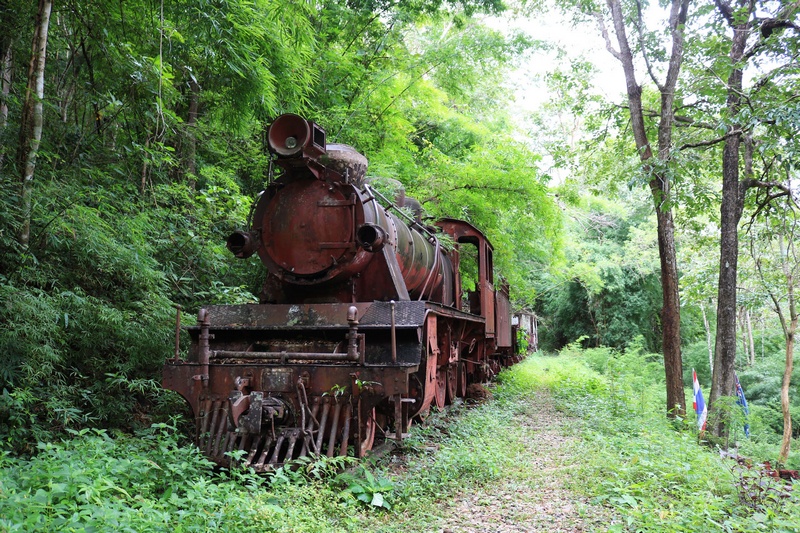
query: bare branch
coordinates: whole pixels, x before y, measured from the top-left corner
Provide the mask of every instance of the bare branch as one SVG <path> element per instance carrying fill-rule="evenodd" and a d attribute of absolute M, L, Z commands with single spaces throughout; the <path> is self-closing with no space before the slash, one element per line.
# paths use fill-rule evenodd
<path fill-rule="evenodd" d="M 594 13 L 595 17 L 597 20 L 599 28 L 603 37 L 605 41 L 607 50 L 611 53 L 613 57 L 614 57 L 621 62 L 623 61 L 622 57 L 619 51 L 615 50 L 611 42 L 610 36 L 606 27 L 602 13 L 601 14 L 599 11 Z"/>
<path fill-rule="evenodd" d="M 712 130 L 716 130 L 717 126 L 709 123 L 699 122 L 689 117 L 681 116 L 676 115 L 674 118 L 676 122 L 681 124 L 693 126 L 699 128 Z"/>
<path fill-rule="evenodd" d="M 669 23 L 672 39 L 672 47 L 668 70 L 665 85 L 668 90 L 673 91 L 676 85 L 679 72 L 683 56 L 684 34 L 683 30 L 688 16 L 688 9 L 690 0 L 672 0 Z"/>
<path fill-rule="evenodd" d="M 767 282 L 762 267 L 761 260 L 757 255 L 755 251 L 755 235 L 750 232 L 750 253 L 755 265 L 763 286 L 770 298 L 778 315 L 780 321 L 785 332 L 785 317 L 783 316 L 782 309 L 777 298 Z"/>
<path fill-rule="evenodd" d="M 640 46 L 649 76 L 660 92 L 664 92 L 664 87 L 658 80 L 655 75 L 646 50 L 644 34 L 644 25 L 643 21 L 641 0 L 636 0 L 637 12 L 637 18 L 636 25 L 639 36 Z"/>
<path fill-rule="evenodd" d="M 735 22 L 734 23 L 733 12 L 730 2 L 721 0 L 715 0 L 715 4 L 719 11 L 723 16 L 730 26 L 734 26 Z"/>
<path fill-rule="evenodd" d="M 751 179 L 740 181 L 740 186 L 743 191 L 750 188 L 760 188 L 767 191 L 765 198 L 759 202 L 754 212 L 753 212 L 747 225 L 751 228 L 758 216 L 762 212 L 777 199 L 783 197 L 787 197 L 791 198 L 791 190 L 787 185 L 777 182 L 767 182 Z M 774 188 L 778 189 L 777 193 L 769 191 Z"/>
<path fill-rule="evenodd" d="M 713 124 L 698 122 L 693 119 L 694 118 L 675 115 L 673 117 L 674 121 L 686 125 L 688 125 L 704 129 L 716 130 L 717 126 Z M 651 109 L 647 109 L 642 113 L 649 118 L 660 118 L 660 113 Z M 627 109 L 627 106 L 619 106 L 619 107 Z"/>
<path fill-rule="evenodd" d="M 781 196 L 792 193 L 789 186 L 781 182 L 767 181 L 752 179 L 742 180 L 741 184 L 745 189 L 753 188 L 770 189 L 774 188 L 779 190 L 783 193 L 779 196 Z"/>
<path fill-rule="evenodd" d="M 742 132 L 739 128 L 731 131 L 720 137 L 699 142 L 695 143 L 687 143 L 680 146 L 678 150 L 683 150 L 685 149 L 712 146 L 726 140 L 730 137 L 741 134 Z"/>
<path fill-rule="evenodd" d="M 706 99 L 702 99 L 694 102 L 681 105 L 679 105 L 674 108 L 676 113 L 677 112 L 686 109 L 694 108 L 698 106 L 702 103 L 707 104 L 710 102 Z"/>
<path fill-rule="evenodd" d="M 620 49 L 618 55 L 623 67 L 626 83 L 626 90 L 628 97 L 632 131 L 641 162 L 646 161 L 654 155 L 645 129 L 642 101 L 642 89 L 636 79 L 633 56 L 626 33 L 625 22 L 620 0 L 606 0 L 610 11 L 615 32 Z"/>
<path fill-rule="evenodd" d="M 780 65 L 764 74 L 764 75 L 753 83 L 753 89 L 749 92 L 756 92 L 762 88 L 776 76 L 784 72 L 784 69 L 791 67 L 796 67 L 796 62 L 799 54 L 793 54 L 787 63 Z"/>
<path fill-rule="evenodd" d="M 800 32 L 800 27 L 789 20 L 800 7 L 800 2 L 796 1 L 789 3 L 781 8 L 781 9 L 773 18 L 769 18 L 762 20 L 759 26 L 759 40 L 749 49 L 745 53 L 744 58 L 748 59 L 764 46 L 766 40 L 776 31 L 782 31 L 788 28 L 795 30 L 796 32 Z M 758 23 L 755 20 L 753 24 Z"/>

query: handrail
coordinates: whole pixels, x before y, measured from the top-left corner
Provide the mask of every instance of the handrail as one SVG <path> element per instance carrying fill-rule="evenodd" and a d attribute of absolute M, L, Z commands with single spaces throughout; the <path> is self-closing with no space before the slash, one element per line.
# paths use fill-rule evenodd
<path fill-rule="evenodd" d="M 349 361 L 358 361 L 359 357 L 358 354 L 353 355 L 346 353 L 323 353 L 301 352 L 290 352 L 286 351 L 274 352 L 232 351 L 228 350 L 216 350 L 211 352 L 211 356 L 216 359 L 225 358 L 279 360 L 283 361 L 287 359 L 314 360 Z"/>

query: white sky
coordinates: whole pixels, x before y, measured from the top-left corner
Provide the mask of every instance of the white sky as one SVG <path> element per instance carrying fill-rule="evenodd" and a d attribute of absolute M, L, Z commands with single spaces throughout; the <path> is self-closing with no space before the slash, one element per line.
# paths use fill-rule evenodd
<path fill-rule="evenodd" d="M 533 39 L 550 43 L 562 49 L 566 57 L 559 58 L 556 50 L 534 50 L 522 63 L 519 68 L 509 74 L 507 82 L 515 94 L 515 101 L 512 105 L 517 123 L 525 131 L 531 131 L 530 117 L 550 96 L 544 78 L 546 73 L 569 68 L 571 60 L 590 61 L 598 70 L 591 80 L 595 92 L 607 101 L 622 102 L 624 98 L 625 82 L 621 64 L 608 51 L 599 29 L 595 23 L 588 22 L 579 27 L 573 26 L 572 21 L 559 12 L 554 10 L 537 17 L 522 19 L 495 18 L 486 21 L 489 26 L 506 33 L 515 33 L 521 31 Z M 553 186 L 566 179 L 566 170 L 553 167 L 552 158 L 545 152 L 540 152 L 542 159 L 536 164 L 551 177 Z"/>
<path fill-rule="evenodd" d="M 599 69 L 594 81 L 594 85 L 598 93 L 612 100 L 619 100 L 625 89 L 624 81 L 621 65 L 607 50 L 599 30 L 595 24 L 588 23 L 581 27 L 573 27 L 572 22 L 559 12 L 552 11 L 541 17 L 511 20 L 498 18 L 487 21 L 490 26 L 502 31 L 522 31 L 533 39 L 550 42 L 560 47 L 567 52 L 568 59 L 582 59 L 590 61 Z M 523 111 L 536 109 L 547 98 L 546 89 L 537 80 L 549 71 L 553 71 L 559 66 L 556 52 L 536 51 L 510 77 L 509 82 L 517 91 L 517 103 Z M 562 67 L 569 64 L 567 59 L 562 59 Z"/>

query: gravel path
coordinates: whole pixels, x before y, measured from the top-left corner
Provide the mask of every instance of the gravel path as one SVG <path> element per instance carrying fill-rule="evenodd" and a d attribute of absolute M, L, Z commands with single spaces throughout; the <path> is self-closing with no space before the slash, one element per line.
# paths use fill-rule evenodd
<path fill-rule="evenodd" d="M 593 531 L 606 531 L 613 520 L 608 509 L 590 503 L 588 499 L 569 490 L 565 484 L 581 459 L 576 438 L 570 436 L 572 426 L 569 419 L 554 408 L 552 400 L 546 393 L 539 393 L 526 414 L 517 416 L 518 421 L 527 431 L 526 450 L 529 460 L 523 463 L 513 479 L 505 479 L 500 483 L 485 486 L 479 492 L 461 493 L 444 505 L 443 518 L 436 530 L 440 533 L 578 532 Z"/>

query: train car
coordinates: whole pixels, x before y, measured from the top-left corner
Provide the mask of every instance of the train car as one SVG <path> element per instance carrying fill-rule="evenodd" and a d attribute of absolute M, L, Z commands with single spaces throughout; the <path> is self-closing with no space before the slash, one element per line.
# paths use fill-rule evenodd
<path fill-rule="evenodd" d="M 538 318 L 536 314 L 530 311 L 517 311 L 512 317 L 512 328 L 514 329 L 516 342 L 515 349 L 516 353 L 527 352 L 534 352 L 538 351 Z"/>
<path fill-rule="evenodd" d="M 327 144 L 325 130 L 316 123 L 291 113 L 276 118 L 268 130 L 268 143 L 278 170 L 255 204 L 248 229 L 236 232 L 228 238 L 227 247 L 238 258 L 257 256 L 269 272 L 258 304 L 208 306 L 200 309 L 196 326 L 187 327 L 192 342 L 185 360 L 178 349 L 163 367 L 163 387 L 176 391 L 188 402 L 196 422 L 196 442 L 208 457 L 222 466 L 229 464 L 232 451 L 241 450 L 241 462 L 261 473 L 308 454 L 364 456 L 379 439 L 403 440 L 412 419 L 467 395 L 468 385 L 486 381 L 504 366 L 515 363 L 508 286 L 494 281 L 491 244 L 482 232 L 464 220 L 443 219 L 430 226 L 422 222 L 419 204 L 401 194 L 387 200 L 366 179 L 367 159 L 347 145 Z M 469 272 L 471 290 L 462 291 L 463 272 Z"/>

